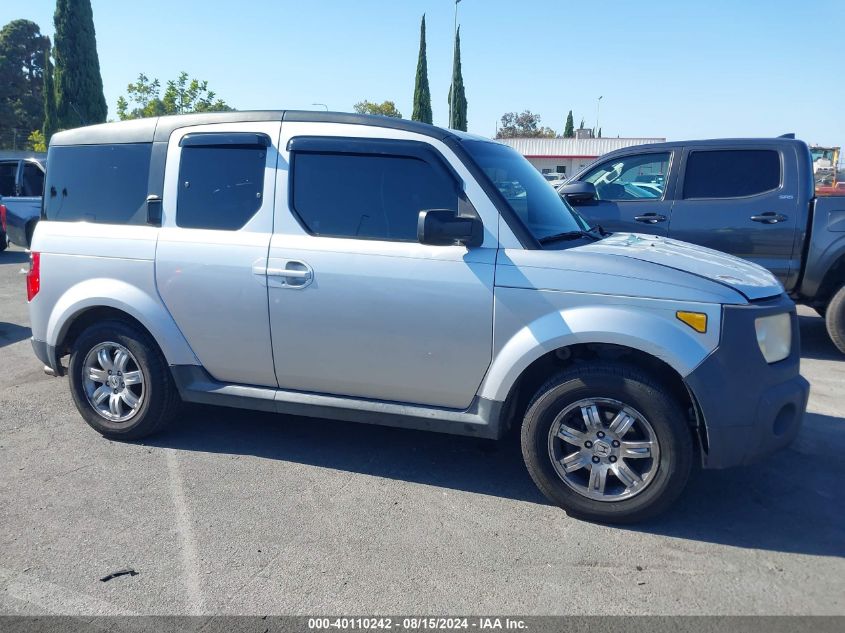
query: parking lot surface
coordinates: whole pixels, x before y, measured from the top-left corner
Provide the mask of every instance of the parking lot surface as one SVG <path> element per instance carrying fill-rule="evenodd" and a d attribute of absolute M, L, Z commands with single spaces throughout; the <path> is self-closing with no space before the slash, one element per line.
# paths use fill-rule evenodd
<path fill-rule="evenodd" d="M 0 614 L 497 614 L 845 614 L 845 360 L 827 339 L 821 318 L 802 307 L 803 373 L 813 385 L 805 427 L 792 447 L 757 465 L 726 471 L 696 473 L 680 502 L 659 520 L 629 528 L 607 527 L 574 520 L 546 502 L 528 477 L 515 442 L 494 442 L 380 427 L 215 408 L 191 407 L 169 431 L 143 445 L 105 441 L 84 423 L 73 406 L 66 380 L 46 377 L 31 350 L 22 269 L 28 265 L 24 251 L 14 248 L 0 254 Z M 138 572 L 101 582 L 100 577 L 128 567 Z"/>

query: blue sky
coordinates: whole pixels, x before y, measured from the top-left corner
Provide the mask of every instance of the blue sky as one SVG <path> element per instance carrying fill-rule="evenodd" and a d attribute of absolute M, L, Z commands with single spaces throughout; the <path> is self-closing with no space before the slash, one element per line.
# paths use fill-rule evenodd
<path fill-rule="evenodd" d="M 497 120 L 507 111 L 529 109 L 543 116 L 543 124 L 561 131 L 569 108 L 592 127 L 596 118 L 596 98 L 602 94 L 600 122 L 605 136 L 664 136 L 671 139 L 747 135 L 774 135 L 793 131 L 810 143 L 845 145 L 845 3 L 841 0 L 760 0 L 551 2 L 547 0 L 463 0 L 459 6 L 470 132 L 494 135 Z M 316 101 L 334 110 L 350 110 L 358 100 L 394 100 L 406 118 L 411 115 L 420 15 L 427 13 L 429 66 L 435 124 L 446 124 L 454 9 L 453 0 L 248 0 L 237 3 L 217 0 L 92 0 L 106 97 L 113 118 L 117 99 L 140 72 L 165 80 L 183 70 L 208 81 L 221 97 L 238 109 L 312 108 Z M 34 20 L 50 36 L 55 0 L 3 0 L 0 4 L 0 24 L 22 17 Z"/>

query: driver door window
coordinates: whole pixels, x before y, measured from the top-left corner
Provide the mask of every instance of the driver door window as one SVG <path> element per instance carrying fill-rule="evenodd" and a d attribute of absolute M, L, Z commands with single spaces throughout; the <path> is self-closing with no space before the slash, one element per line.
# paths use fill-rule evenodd
<path fill-rule="evenodd" d="M 598 224 L 607 230 L 615 232 L 634 232 L 667 235 L 672 202 L 666 194 L 672 151 L 646 153 L 610 159 L 588 171 L 580 180 L 594 184 L 596 191 L 596 200 L 578 203 L 578 209 L 591 224 Z"/>

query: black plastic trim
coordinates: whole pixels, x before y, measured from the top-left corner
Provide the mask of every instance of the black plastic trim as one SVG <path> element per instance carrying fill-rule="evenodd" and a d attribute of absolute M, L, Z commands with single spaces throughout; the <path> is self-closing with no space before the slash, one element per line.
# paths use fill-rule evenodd
<path fill-rule="evenodd" d="M 201 132 L 199 133 L 190 133 L 183 136 L 179 143 L 179 147 L 203 147 L 226 148 L 250 148 L 261 147 L 266 148 L 271 146 L 271 140 L 269 136 L 261 133 L 233 132 Z"/>

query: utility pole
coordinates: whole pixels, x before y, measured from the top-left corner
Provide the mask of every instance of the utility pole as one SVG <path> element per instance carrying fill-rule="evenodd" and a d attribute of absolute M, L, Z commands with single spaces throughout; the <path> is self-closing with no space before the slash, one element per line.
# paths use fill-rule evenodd
<path fill-rule="evenodd" d="M 328 108 L 326 104 L 320 103 L 312 103 L 312 106 L 320 106 L 324 108 L 326 112 L 328 112 Z"/>
<path fill-rule="evenodd" d="M 453 60 L 452 77 L 450 91 L 449 117 L 447 127 L 451 127 L 453 117 L 455 97 L 455 87 L 454 83 L 455 77 L 455 64 L 457 40 L 458 18 L 458 5 L 462 0 L 455 0 L 454 22 L 453 45 Z"/>

